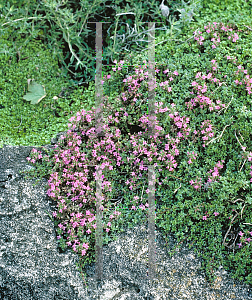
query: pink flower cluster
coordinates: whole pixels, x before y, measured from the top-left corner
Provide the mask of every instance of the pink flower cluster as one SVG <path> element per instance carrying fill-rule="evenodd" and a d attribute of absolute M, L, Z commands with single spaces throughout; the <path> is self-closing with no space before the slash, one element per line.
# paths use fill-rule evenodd
<path fill-rule="evenodd" d="M 190 120 L 187 116 L 187 118 L 184 116 L 182 117 L 178 115 L 178 112 L 173 113 L 175 114 L 169 114 L 169 116 L 172 120 L 173 119 L 175 125 L 180 129 L 182 129 L 182 133 L 179 131 L 177 134 L 178 138 L 183 137 L 183 139 L 187 139 L 188 138 L 184 136 L 188 136 L 190 131 L 191 131 L 191 128 L 187 127 L 187 122 L 188 124 Z"/>
<path fill-rule="evenodd" d="M 216 64 L 216 60 L 211 60 L 212 66 L 213 71 L 216 71 L 218 67 L 217 62 Z"/>
<path fill-rule="evenodd" d="M 195 184 L 197 184 L 193 186 L 196 190 L 201 188 L 201 183 L 197 181 L 199 180 L 202 180 L 202 178 L 199 178 L 198 180 L 198 175 L 195 181 L 191 180 L 190 183 L 191 185 Z"/>
<path fill-rule="evenodd" d="M 214 136 L 214 132 L 212 132 L 213 129 L 211 123 L 210 125 L 211 121 L 212 120 L 207 120 L 203 121 L 201 126 L 199 127 L 204 128 L 201 131 L 201 132 L 204 136 L 202 138 L 203 141 L 208 140 L 209 137 L 213 137 Z M 201 145 L 204 147 L 205 147 L 205 144 Z"/>
<path fill-rule="evenodd" d="M 238 67 L 237 65 L 238 71 L 236 73 L 237 76 L 239 73 L 240 72 L 246 74 L 245 78 L 242 79 L 242 81 L 239 81 L 237 78 L 234 82 L 237 84 L 235 85 L 242 85 L 243 83 L 247 85 L 246 89 L 248 92 L 248 94 L 251 94 L 252 93 L 251 89 L 252 77 L 251 79 L 249 74 L 247 74 L 247 69 L 246 71 L 243 66 L 239 65 Z"/>
<path fill-rule="evenodd" d="M 191 154 L 188 150 L 187 154 L 189 157 L 188 165 L 189 164 L 193 163 L 192 162 L 192 158 L 194 160 L 196 160 L 196 156 L 199 154 L 195 153 L 194 154 L 194 150 Z"/>
<path fill-rule="evenodd" d="M 222 169 L 223 168 L 223 164 L 222 166 L 219 160 L 218 162 L 214 168 L 214 170 L 210 170 L 210 171 L 206 173 L 212 174 L 211 173 L 213 174 L 209 177 L 208 182 L 212 182 L 215 178 L 215 177 L 220 176 L 219 173 L 219 169 Z M 221 161 L 224 163 L 224 160 Z"/>
<path fill-rule="evenodd" d="M 169 92 L 173 91 L 172 90 L 172 87 L 164 87 L 166 86 L 170 83 L 167 81 L 163 82 L 162 82 L 159 84 L 162 88 L 163 86 L 163 89 L 168 91 Z M 166 75 L 168 78 L 169 74 L 167 73 L 171 72 L 170 73 L 172 72 L 168 69 L 167 69 L 163 71 L 164 74 L 168 74 Z M 177 76 L 180 74 L 176 71 L 174 71 L 173 74 Z M 172 76 L 168 79 L 171 81 L 173 81 L 174 80 Z"/>
<path fill-rule="evenodd" d="M 211 23 L 210 23 L 204 27 L 206 33 L 209 34 L 212 32 L 213 32 L 213 36 L 210 40 L 214 43 L 211 45 L 213 50 L 214 49 L 220 44 L 220 35 L 216 32 L 214 31 L 218 31 L 218 23 L 215 22 L 214 21 L 212 26 Z M 237 33 L 231 34 L 232 33 L 228 33 L 233 31 L 234 30 L 227 25 L 225 28 L 224 24 L 220 29 L 228 35 L 228 37 L 229 41 L 232 37 L 232 42 L 236 42 L 239 38 L 238 34 Z M 203 36 L 201 31 L 195 31 L 194 34 L 194 38 L 197 42 L 199 45 L 203 45 L 203 41 L 207 38 Z"/>
<path fill-rule="evenodd" d="M 219 168 L 223 168 L 223 165 L 220 164 L 220 161 L 219 161 L 214 168 L 214 173 L 213 170 L 211 170 L 208 172 L 207 172 L 208 174 L 212 172 L 212 176 L 210 176 L 207 182 L 211 182 L 213 181 L 215 177 L 220 176 L 218 172 Z M 190 183 L 191 185 L 195 184 L 197 185 L 193 186 L 196 190 L 199 189 L 201 189 L 201 182 L 198 182 L 198 176 L 197 179 L 195 181 L 191 180 Z M 224 162 L 224 160 L 221 161 Z M 202 180 L 202 178 L 199 179 Z M 217 181 L 219 180 L 214 180 Z"/>
<path fill-rule="evenodd" d="M 86 251 L 89 247 L 89 243 L 83 243 L 81 246 L 81 243 L 77 237 L 74 233 L 73 229 L 75 228 L 79 228 L 79 233 L 80 231 L 83 235 L 84 230 L 84 226 L 85 226 L 89 229 L 85 231 L 90 235 L 94 228 L 96 228 L 96 224 L 92 224 L 92 223 L 96 218 L 88 209 L 86 212 L 86 217 L 84 217 L 84 214 L 80 213 L 71 213 L 70 216 L 72 217 L 69 222 L 70 223 L 66 222 L 63 223 L 67 226 L 66 227 L 59 223 L 58 226 L 65 234 L 67 230 L 67 233 L 70 235 L 66 238 L 71 240 L 67 242 L 68 247 L 69 246 L 73 246 L 72 247 L 75 252 L 80 251 L 82 256 L 86 255 Z M 115 211 L 114 214 L 110 215 L 110 219 L 113 219 L 116 215 L 120 215 L 122 213 L 120 212 Z M 106 232 L 110 231 L 111 223 L 112 222 L 108 222 L 107 225 Z M 56 217 L 56 211 L 52 214 Z M 59 240 L 62 236 L 56 236 Z M 78 245 L 76 250 L 76 247 L 77 243 Z M 74 244 L 71 243 L 74 241 Z"/>
<path fill-rule="evenodd" d="M 242 242 L 246 242 L 244 243 L 247 244 L 251 242 L 252 240 L 250 237 L 248 238 L 243 237 L 243 236 L 245 233 L 240 231 L 239 233 L 240 237 L 240 243 L 238 243 L 239 248 L 242 247 Z M 250 233 L 247 229 L 246 233 L 251 235 L 252 237 L 252 230 Z"/>
<path fill-rule="evenodd" d="M 186 105 L 189 110 L 192 110 L 194 105 L 195 106 L 199 103 L 201 109 L 208 105 L 209 105 L 209 110 L 211 111 L 215 109 L 216 110 L 220 109 L 220 106 L 225 107 L 225 104 L 222 104 L 218 99 L 216 102 L 221 105 L 218 105 L 214 106 L 214 105 L 213 101 L 208 97 L 200 94 L 207 92 L 207 86 L 204 81 L 204 85 L 203 89 L 202 87 L 198 82 L 194 81 L 190 84 L 193 86 L 193 90 L 197 89 L 197 95 L 195 98 L 191 99 L 191 102 L 185 102 Z M 215 78 L 212 78 L 212 72 L 207 75 L 202 74 L 202 72 L 198 72 L 195 77 L 196 79 L 203 80 L 208 79 L 212 82 L 218 82 L 220 86 L 222 84 L 219 79 Z M 194 94 L 193 91 L 192 94 Z"/>

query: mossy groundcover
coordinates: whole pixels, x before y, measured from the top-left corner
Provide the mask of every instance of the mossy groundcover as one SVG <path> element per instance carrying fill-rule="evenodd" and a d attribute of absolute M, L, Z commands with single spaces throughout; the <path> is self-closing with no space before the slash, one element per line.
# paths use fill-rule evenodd
<path fill-rule="evenodd" d="M 69 77 L 65 76 L 63 70 L 59 68 L 58 62 L 55 58 L 40 40 L 33 40 L 24 46 L 24 40 L 16 40 L 16 49 L 11 53 L 0 53 L 0 112 L 1 116 L 0 121 L 1 130 L 0 137 L 0 148 L 5 144 L 16 146 L 39 146 L 49 144 L 52 138 L 59 132 L 68 130 L 67 124 L 70 117 L 82 108 L 90 108 L 94 103 L 94 82 L 90 83 L 88 89 L 81 87 L 74 87 L 70 84 Z M 45 87 L 46 97 L 36 104 L 32 104 L 22 98 L 27 94 L 28 88 L 28 78 Z M 1 42 L 11 47 L 11 44 L 6 37 L 2 37 Z M 56 96 L 58 98 L 52 99 Z"/>

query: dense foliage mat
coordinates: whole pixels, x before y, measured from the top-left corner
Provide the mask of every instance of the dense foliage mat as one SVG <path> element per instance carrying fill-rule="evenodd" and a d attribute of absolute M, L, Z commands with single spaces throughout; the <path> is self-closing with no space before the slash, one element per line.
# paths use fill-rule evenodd
<path fill-rule="evenodd" d="M 227 24 L 213 22 L 191 33 L 193 38 L 189 44 L 164 43 L 156 49 L 156 56 L 159 63 L 155 68 L 156 73 L 156 128 L 162 133 L 159 138 L 146 141 L 147 124 L 148 90 L 145 57 L 133 57 L 131 62 L 115 61 L 115 66 L 110 73 L 104 75 L 104 93 L 108 95 L 114 94 L 114 101 L 105 96 L 104 112 L 107 137 L 115 135 L 113 142 L 115 152 L 111 151 L 109 157 L 104 156 L 106 142 L 94 137 L 94 108 L 87 112 L 83 110 L 70 120 L 69 136 L 58 144 L 57 154 L 52 159 L 52 151 L 45 159 L 51 168 L 55 165 L 49 181 L 49 193 L 56 201 L 60 200 L 59 211 L 54 213 L 55 221 L 58 226 L 59 239 L 62 247 L 72 246 L 74 251 L 79 252 L 82 258 L 81 267 L 94 258 L 94 228 L 90 225 L 95 219 L 95 195 L 92 189 L 95 185 L 95 172 L 88 181 L 88 198 L 82 198 L 83 192 L 75 195 L 81 180 L 80 173 L 81 167 L 75 162 L 78 157 L 89 162 L 86 168 L 95 171 L 98 164 L 103 165 L 104 213 L 104 224 L 106 228 L 105 243 L 115 237 L 113 232 L 122 230 L 121 224 L 146 221 L 148 206 L 148 190 L 141 188 L 147 185 L 148 168 L 143 165 L 153 165 L 156 167 L 156 197 L 157 205 L 156 226 L 165 233 L 174 232 L 179 242 L 189 239 L 196 246 L 196 250 L 204 259 L 203 267 L 210 281 L 214 279 L 214 270 L 222 265 L 231 272 L 234 277 L 251 284 L 251 212 L 251 162 L 252 158 L 251 131 L 251 66 L 248 60 L 251 56 L 251 31 L 242 25 L 231 23 Z M 73 212 L 71 222 L 75 229 L 73 231 L 67 226 L 72 236 L 66 246 L 65 237 L 67 211 Z M 34 152 L 30 161 L 34 164 L 38 159 L 38 166 L 41 171 L 43 158 L 40 152 Z M 85 249 L 69 242 L 74 240 L 74 234 L 80 237 Z M 72 189 L 67 188 L 68 184 L 73 184 L 73 204 L 69 198 Z M 114 199 L 116 192 L 124 191 L 122 199 Z M 138 62 L 140 66 L 130 71 L 129 66 Z M 71 178 L 72 182 L 63 180 L 63 176 Z M 84 232 L 84 226 L 88 226 L 87 236 Z M 116 220 L 111 214 L 112 210 L 117 215 Z M 85 214 L 90 224 L 85 223 Z M 71 165 L 73 173 L 68 175 Z M 139 164 L 141 158 L 145 164 Z M 110 162 L 113 166 L 107 170 Z M 121 162 L 118 157 L 121 153 Z"/>
<path fill-rule="evenodd" d="M 210 281 L 214 280 L 214 272 L 221 264 L 232 273 L 233 277 L 252 285 L 251 248 L 252 225 L 251 170 L 252 151 L 251 138 L 251 31 L 251 3 L 247 1 L 216 1 L 202 1 L 204 7 L 196 21 L 181 27 L 170 24 L 170 29 L 156 37 L 156 59 L 156 123 L 160 136 L 155 139 L 146 137 L 148 117 L 147 51 L 115 61 L 115 68 L 104 68 L 104 112 L 107 135 L 112 134 L 111 139 L 115 148 L 108 155 L 105 140 L 94 138 L 94 83 L 90 83 L 88 89 L 76 88 L 65 72 L 56 66 L 55 56 L 39 40 L 24 44 L 18 39 L 9 44 L 10 29 L 3 37 L 5 45 L 16 43 L 15 49 L 9 53 L 6 46 L 0 57 L 1 70 L 4 75 L 1 79 L 1 114 L 11 122 L 2 124 L 1 144 L 8 138 L 8 144 L 41 146 L 50 143 L 50 139 L 55 133 L 69 129 L 68 136 L 59 142 L 55 150 L 49 153 L 34 151 L 28 159 L 36 168 L 32 176 L 45 176 L 48 180 L 48 193 L 58 204 L 58 210 L 53 215 L 60 246 L 63 250 L 69 247 L 80 255 L 80 272 L 86 264 L 94 260 L 95 228 L 95 165 L 102 164 L 104 203 L 104 244 L 116 238 L 116 234 L 124 228 L 147 220 L 148 205 L 147 170 L 140 162 L 155 166 L 156 186 L 156 226 L 165 235 L 173 231 L 179 243 L 187 240 L 204 259 L 203 267 Z M 29 103 L 24 99 L 31 79 L 45 87 L 46 96 L 36 104 Z M 70 66 L 76 58 L 73 54 L 77 49 L 72 47 L 74 31 L 66 31 L 64 27 L 59 36 L 71 50 Z M 50 16 L 55 13 L 52 34 L 61 24 L 57 19 L 59 11 L 50 2 L 44 12 Z M 50 37 L 50 29 L 47 23 L 42 32 L 38 25 L 31 35 L 43 40 L 45 33 Z M 64 62 L 62 49 L 55 39 L 49 46 Z M 111 42 L 110 52 L 115 54 L 121 45 Z M 68 6 L 63 17 L 71 23 L 72 19 Z M 35 24 L 31 22 L 18 29 L 24 31 Z M 94 67 L 91 63 L 85 73 L 87 77 Z M 182 28 L 183 32 L 178 38 L 174 33 Z M 78 55 L 84 55 L 80 47 Z M 81 173 L 86 165 L 85 174 Z"/>

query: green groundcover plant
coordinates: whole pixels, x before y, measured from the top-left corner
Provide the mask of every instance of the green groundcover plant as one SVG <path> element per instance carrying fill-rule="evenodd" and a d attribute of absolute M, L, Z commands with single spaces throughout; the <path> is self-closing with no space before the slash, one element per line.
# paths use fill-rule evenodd
<path fill-rule="evenodd" d="M 22 41 L 16 41 L 16 52 L 10 53 L 0 53 L 0 112 L 1 116 L 0 123 L 1 128 L 0 139 L 0 148 L 5 143 L 10 145 L 39 146 L 50 143 L 51 138 L 58 132 L 67 130 L 67 120 L 78 111 L 83 104 L 88 109 L 94 102 L 94 84 L 92 81 L 87 89 L 80 87 L 75 90 L 69 81 L 69 77 L 65 78 L 62 73 L 62 69 L 58 68 L 57 61 L 53 59 L 49 50 L 39 41 L 34 40 L 26 45 Z M 35 104 L 24 99 L 28 91 L 28 80 L 33 80 L 37 83 L 44 86 L 45 93 L 45 97 Z M 8 35 L 1 37 L 1 41 L 9 44 Z"/>
<path fill-rule="evenodd" d="M 231 272 L 232 277 L 252 284 L 251 251 L 252 230 L 251 187 L 252 182 L 251 97 L 252 72 L 251 67 L 251 29 L 240 24 L 212 22 L 205 25 L 190 33 L 190 42 L 177 45 L 175 42 L 164 43 L 156 49 L 156 60 L 160 62 L 155 68 L 156 78 L 155 119 L 155 135 L 147 138 L 148 110 L 148 77 L 146 60 L 138 62 L 140 66 L 131 71 L 133 62 L 137 63 L 137 57 L 131 57 L 131 61 L 114 61 L 115 67 L 104 75 L 103 81 L 104 95 L 104 105 L 103 109 L 105 137 L 95 137 L 95 109 L 78 111 L 69 121 L 67 136 L 62 138 L 52 151 L 34 149 L 27 160 L 37 168 L 31 171 L 32 176 L 45 176 L 48 180 L 48 194 L 57 204 L 58 209 L 53 214 L 54 222 L 57 229 L 59 244 L 63 250 L 68 247 L 79 255 L 79 270 L 83 276 L 84 266 L 94 260 L 95 232 L 95 179 L 100 177 L 102 181 L 104 244 L 116 237 L 116 232 L 123 231 L 123 223 L 132 226 L 136 223 L 147 221 L 148 209 L 148 169 L 145 165 L 155 165 L 156 226 L 166 235 L 173 231 L 179 244 L 186 240 L 191 241 L 190 248 L 194 245 L 196 252 L 205 260 L 201 268 L 206 270 L 207 278 L 211 283 L 215 279 L 214 272 L 220 265 Z M 98 165 L 102 168 L 97 175 Z"/>

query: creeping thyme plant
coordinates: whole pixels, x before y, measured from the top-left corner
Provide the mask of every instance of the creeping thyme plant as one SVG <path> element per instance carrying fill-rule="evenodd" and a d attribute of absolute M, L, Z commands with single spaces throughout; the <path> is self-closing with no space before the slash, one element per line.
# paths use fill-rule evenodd
<path fill-rule="evenodd" d="M 27 159 L 31 164 L 37 166 L 37 170 L 31 170 L 35 177 L 45 166 L 50 170 L 47 193 L 57 204 L 57 210 L 52 214 L 57 228 L 59 242 L 62 249 L 69 248 L 80 255 L 79 269 L 82 273 L 84 265 L 94 260 L 95 230 L 95 184 L 97 165 L 101 166 L 103 213 L 104 243 L 116 238 L 116 232 L 122 231 L 123 224 L 133 224 L 147 221 L 148 209 L 148 165 L 155 165 L 156 226 L 165 236 L 172 232 L 176 235 L 179 246 L 185 240 L 191 241 L 190 248 L 194 245 L 196 252 L 205 259 L 202 268 L 206 270 L 207 278 L 211 283 L 216 277 L 213 272 L 221 265 L 232 273 L 232 277 L 252 284 L 251 246 L 252 236 L 252 206 L 251 187 L 252 181 L 251 100 L 252 71 L 251 66 L 251 35 L 252 29 L 240 24 L 215 22 L 207 24 L 190 33 L 192 37 L 189 43 L 177 44 L 171 41 L 156 47 L 156 63 L 155 135 L 147 138 L 148 112 L 148 87 L 147 56 L 136 57 L 123 61 L 114 61 L 115 65 L 112 69 L 106 72 L 102 81 L 104 91 L 103 114 L 105 137 L 95 137 L 95 108 L 88 110 L 83 109 L 69 119 L 67 135 L 61 139 L 52 151 L 34 149 Z M 140 65 L 131 70 L 133 63 Z M 108 95 L 113 94 L 114 98 L 109 100 Z M 162 41 L 162 36 L 157 41 Z"/>

